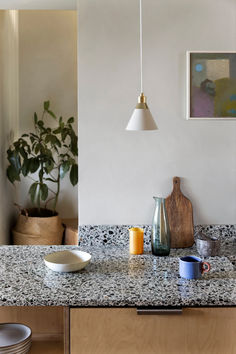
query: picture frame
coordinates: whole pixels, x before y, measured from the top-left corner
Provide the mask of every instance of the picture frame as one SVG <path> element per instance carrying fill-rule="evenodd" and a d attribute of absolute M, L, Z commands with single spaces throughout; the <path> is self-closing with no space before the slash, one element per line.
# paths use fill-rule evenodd
<path fill-rule="evenodd" d="M 236 120 L 236 51 L 186 51 L 186 80 L 186 120 Z"/>

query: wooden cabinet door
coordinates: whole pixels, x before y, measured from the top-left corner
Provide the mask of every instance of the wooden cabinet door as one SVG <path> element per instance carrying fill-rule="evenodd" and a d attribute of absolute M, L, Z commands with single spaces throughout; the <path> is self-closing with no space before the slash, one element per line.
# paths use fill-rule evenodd
<path fill-rule="evenodd" d="M 71 310 L 70 318 L 71 332 L 71 354 L 236 354 L 236 308 L 204 308 L 184 309 L 182 315 L 137 315 L 136 309 L 114 308 L 76 308 Z"/>
<path fill-rule="evenodd" d="M 48 306 L 0 306 L 0 322 L 2 323 L 6 322 L 15 323 L 22 323 L 30 327 L 32 331 L 32 345 L 29 354 L 68 354 L 69 352 L 66 340 L 68 341 L 65 329 L 65 320 L 68 320 L 68 308 Z"/>

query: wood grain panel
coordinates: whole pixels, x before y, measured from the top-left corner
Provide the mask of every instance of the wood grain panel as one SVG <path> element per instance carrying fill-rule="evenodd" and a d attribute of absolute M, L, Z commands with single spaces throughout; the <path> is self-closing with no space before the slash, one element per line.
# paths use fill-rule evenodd
<path fill-rule="evenodd" d="M 64 242 L 65 245 L 78 245 L 79 240 L 78 235 L 78 218 L 75 218 L 71 219 L 62 219 L 63 225 L 65 227 Z"/>
<path fill-rule="evenodd" d="M 5 307 L 0 307 L 0 322 L 16 322 L 25 324 L 29 326 L 32 330 L 32 338 L 39 340 L 42 338 L 42 340 L 56 340 L 63 339 L 64 331 L 64 316 L 63 307 L 40 307 L 42 306 L 34 307 L 22 307 L 14 306 L 12 307 L 9 306 Z"/>
<path fill-rule="evenodd" d="M 169 224 L 170 228 L 171 240 L 171 248 L 180 248 L 191 247 L 194 242 L 193 215 L 192 205 L 189 199 L 184 196 L 181 191 L 180 186 L 180 177 L 173 177 L 173 190 L 170 196 L 166 197 L 166 207 Z"/>
<path fill-rule="evenodd" d="M 29 354 L 64 354 L 64 349 L 63 342 L 61 341 L 33 341 Z"/>
<path fill-rule="evenodd" d="M 121 309 L 117 308 L 109 309 L 71 309 L 71 354 L 200 354 L 236 354 L 236 308 L 221 308 L 185 309 L 182 315 L 160 315 L 138 316 L 135 309 Z"/>

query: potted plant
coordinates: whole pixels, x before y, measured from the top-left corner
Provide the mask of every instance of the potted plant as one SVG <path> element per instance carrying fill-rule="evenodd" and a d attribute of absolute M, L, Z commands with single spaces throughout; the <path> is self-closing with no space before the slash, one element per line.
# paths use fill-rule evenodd
<path fill-rule="evenodd" d="M 14 244 L 62 244 L 63 229 L 62 224 L 58 215 L 56 208 L 60 192 L 60 185 L 61 181 L 69 172 L 70 182 L 74 187 L 78 182 L 78 166 L 76 160 L 78 153 L 78 138 L 73 128 L 74 118 L 72 117 L 64 121 L 62 117 L 58 117 L 50 110 L 50 102 L 46 101 L 43 105 L 43 112 L 41 118 L 34 112 L 34 132 L 23 134 L 18 140 L 13 143 L 7 151 L 7 157 L 9 164 L 7 168 L 7 177 L 11 183 L 20 182 L 22 178 L 29 178 L 32 182 L 29 189 L 29 193 L 32 204 L 32 208 L 26 209 L 20 207 L 20 214 L 13 231 Z M 49 119 L 54 121 L 48 123 Z M 50 209 L 47 207 L 51 205 Z"/>

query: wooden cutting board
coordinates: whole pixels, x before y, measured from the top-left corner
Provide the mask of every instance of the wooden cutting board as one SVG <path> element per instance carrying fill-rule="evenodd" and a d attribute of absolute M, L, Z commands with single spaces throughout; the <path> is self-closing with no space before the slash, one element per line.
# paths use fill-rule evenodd
<path fill-rule="evenodd" d="M 173 190 L 171 194 L 166 199 L 166 207 L 169 224 L 170 228 L 171 240 L 171 248 L 181 248 L 190 247 L 194 244 L 193 215 L 193 211 L 191 201 L 182 194 L 180 187 L 180 177 L 173 177 Z"/>

